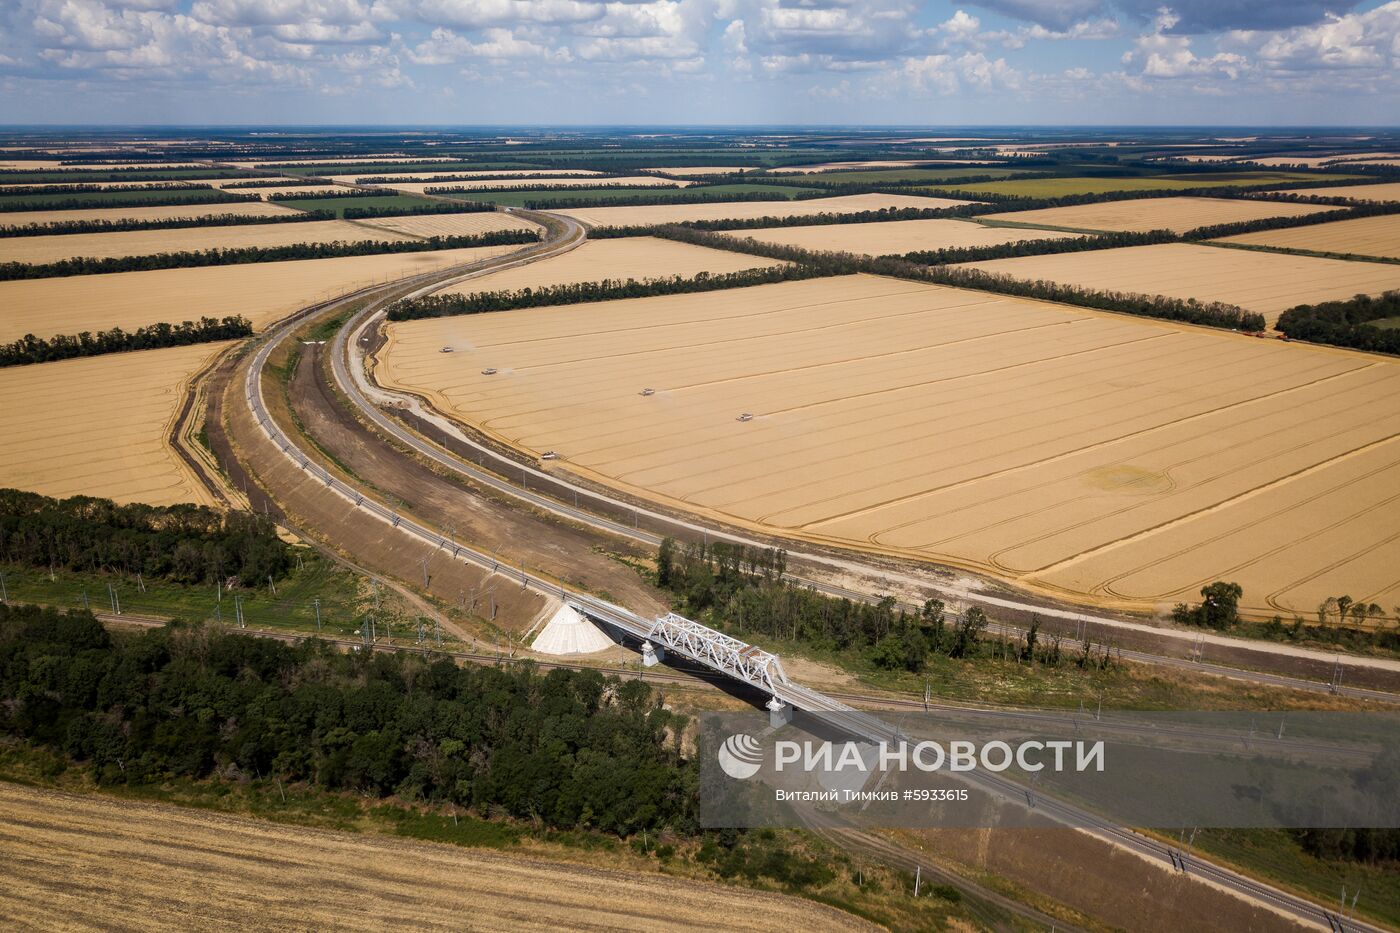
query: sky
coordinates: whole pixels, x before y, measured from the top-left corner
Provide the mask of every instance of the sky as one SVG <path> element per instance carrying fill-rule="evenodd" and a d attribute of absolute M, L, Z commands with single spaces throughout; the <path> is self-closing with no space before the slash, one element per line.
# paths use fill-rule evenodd
<path fill-rule="evenodd" d="M 1234 125 L 1400 125 L 1400 0 L 928 0 L 637 0 L 2 0 L 0 12 L 0 123 L 197 124 L 487 124 Z"/>

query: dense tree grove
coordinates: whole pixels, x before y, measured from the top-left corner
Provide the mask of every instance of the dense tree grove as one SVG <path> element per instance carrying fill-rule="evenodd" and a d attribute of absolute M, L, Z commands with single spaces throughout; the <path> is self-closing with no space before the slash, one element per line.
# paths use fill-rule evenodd
<path fill-rule="evenodd" d="M 197 168 L 181 167 L 157 169 L 145 168 L 93 167 L 38 170 L 26 169 L 0 170 L 0 184 L 59 184 L 72 181 L 80 184 L 93 183 L 117 183 L 137 181 L 148 182 L 178 182 L 190 179 L 224 179 L 245 177 L 248 172 L 232 169 Z"/>
<path fill-rule="evenodd" d="M 1378 327 L 1371 322 L 1400 317 L 1400 290 L 1383 293 L 1376 297 L 1359 295 L 1349 300 L 1297 306 L 1283 312 L 1277 324 L 1277 329 L 1292 338 L 1375 352 L 1400 354 L 1400 329 Z"/>
<path fill-rule="evenodd" d="M 977 653 L 988 619 L 980 608 L 972 607 L 956 619 L 946 619 L 942 602 L 930 599 L 916 616 L 897 608 L 892 596 L 873 604 L 826 596 L 784 580 L 786 556 L 781 550 L 757 549 L 724 543 L 704 544 L 678 542 L 668 538 L 662 543 L 658 556 L 657 583 L 678 597 L 683 614 L 706 621 L 738 637 L 756 636 L 803 642 L 827 650 L 860 652 L 878 667 L 920 672 L 933 652 L 960 659 Z"/>
<path fill-rule="evenodd" d="M 363 794 L 455 803 L 483 814 L 502 813 L 561 829 L 588 828 L 624 835 L 666 828 L 693 833 L 696 774 L 681 752 L 679 734 L 685 720 L 667 711 L 646 683 L 608 678 L 596 671 L 553 670 L 543 675 L 528 665 L 459 667 L 448 658 L 405 654 L 343 654 L 316 639 L 293 645 L 200 627 L 180 626 L 115 637 L 87 613 L 0 606 L 0 731 L 54 749 L 86 764 L 102 784 L 144 784 L 176 776 L 270 777 Z"/>
<path fill-rule="evenodd" d="M 7 344 L 0 344 L 0 367 L 31 364 L 111 353 L 189 345 L 250 336 L 253 332 L 251 323 L 243 316 L 227 316 L 221 319 L 205 317 L 196 322 L 186 321 L 179 324 L 159 323 L 143 326 L 130 333 L 118 328 L 95 333 L 83 332 L 76 335 L 58 335 L 44 339 L 31 334 Z"/>
<path fill-rule="evenodd" d="M 1201 588 L 1202 602 L 1193 607 L 1183 603 L 1176 604 L 1172 612 L 1172 619 L 1179 624 L 1191 625 L 1221 630 L 1229 629 L 1239 623 L 1238 603 L 1244 591 L 1238 583 L 1218 581 Z"/>
<path fill-rule="evenodd" d="M 0 488 L 0 560 L 9 563 L 86 572 L 114 571 L 130 575 L 141 573 L 148 579 L 165 578 L 180 583 L 212 583 L 240 579 L 258 585 L 268 577 L 282 578 L 295 562 L 291 548 L 277 536 L 274 523 L 264 516 L 187 504 L 170 506 L 120 505 L 105 499 L 79 496 L 60 500 L 30 492 Z"/>
<path fill-rule="evenodd" d="M 1178 237 L 1169 230 L 1156 230 L 1145 232 L 1114 232 L 1082 237 L 1038 238 L 985 246 L 953 247 L 936 250 L 910 252 L 898 257 L 906 261 L 926 265 L 939 265 L 1024 256 L 1055 254 L 1157 244 L 1177 241 Z M 1026 230 L 1027 235 L 1034 236 L 1036 231 Z"/>
<path fill-rule="evenodd" d="M 523 308 L 594 302 L 619 299 L 690 293 L 743 287 L 824 276 L 830 273 L 799 265 L 787 265 L 716 274 L 702 272 L 693 277 L 673 276 L 665 278 L 640 280 L 632 279 L 560 284 L 553 286 L 461 294 L 433 294 L 398 301 L 388 309 L 388 320 L 398 321 L 493 312 Z"/>
<path fill-rule="evenodd" d="M 335 219 L 335 214 L 328 210 L 263 216 L 239 214 L 218 214 L 199 216 L 150 219 L 123 218 L 114 220 L 102 219 L 75 221 L 61 221 L 49 223 L 7 227 L 0 227 L 0 238 L 45 235 L 62 235 L 113 232 L 124 232 L 138 230 L 291 223 Z"/>
<path fill-rule="evenodd" d="M 1290 834 L 1299 841 L 1304 851 L 1318 858 L 1332 860 L 1340 859 L 1373 863 L 1400 861 L 1400 828 L 1321 828 L 1288 830 Z"/>
<path fill-rule="evenodd" d="M 538 233 L 530 230 L 498 230 L 480 234 L 397 241 L 327 241 L 263 247 L 215 248 L 197 251 L 169 252 L 137 256 L 95 258 L 79 257 L 43 264 L 12 262 L 0 263 L 0 281 L 164 269 L 417 252 L 474 247 L 536 243 L 540 240 Z"/>
<path fill-rule="evenodd" d="M 253 201 L 258 199 L 256 195 L 240 195 L 202 186 L 185 186 L 165 188 L 118 189 L 125 196 L 112 197 L 114 189 L 99 189 L 99 193 L 49 200 L 26 200 L 22 198 L 0 198 L 0 212 L 5 213 L 60 210 L 126 208 Z M 51 188 L 45 193 L 52 194 Z"/>

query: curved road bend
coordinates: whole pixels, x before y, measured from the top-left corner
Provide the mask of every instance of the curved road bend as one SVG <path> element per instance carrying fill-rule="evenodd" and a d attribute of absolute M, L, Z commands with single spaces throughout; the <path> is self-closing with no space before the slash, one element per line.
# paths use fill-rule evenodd
<path fill-rule="evenodd" d="M 650 622 L 587 594 L 571 593 L 555 581 L 504 566 L 491 555 L 473 550 L 382 505 L 313 462 L 272 420 L 263 399 L 261 374 L 272 350 L 295 330 L 306 315 L 296 315 L 264 336 L 245 376 L 245 400 L 266 436 L 282 449 L 283 454 L 347 501 L 347 508 L 361 508 L 395 528 L 491 572 L 519 578 L 521 583 L 574 602 L 589 612 L 627 632 L 645 631 Z M 1311 925 L 1335 927 L 1331 914 L 1316 904 L 1208 862 L 1193 859 L 1191 872 L 1241 895 L 1271 905 L 1274 909 Z M 1042 813 L 1090 827 L 1087 831 L 1154 861 L 1173 863 L 1174 855 L 1167 845 L 1127 829 L 1098 820 L 1063 802 L 1044 800 L 1037 804 Z M 823 712 L 849 724 L 857 734 L 889 734 L 889 726 L 838 701 L 792 683 L 779 691 L 783 698 L 801 708 Z M 436 283 L 459 280 L 494 270 L 512 267 L 567 251 L 583 240 L 582 230 L 569 220 L 559 237 L 535 248 L 478 264 L 473 269 L 436 276 Z M 383 298 L 359 313 L 337 334 L 335 361 L 342 366 L 347 336 L 380 311 L 400 288 L 415 284 L 412 279 L 381 289 Z M 414 448 L 440 462 L 446 460 L 436 449 L 400 430 L 363 399 L 366 416 Z M 1001 792 L 1019 798 L 1024 790 L 1009 781 L 1002 781 Z M 1347 928 L 1368 931 L 1376 928 L 1350 921 Z M 595 516 L 568 516 L 598 526 Z M 547 500 L 540 504 L 560 513 L 557 503 Z M 518 496 L 520 491 L 510 487 L 506 490 Z"/>
<path fill-rule="evenodd" d="M 520 486 L 502 477 L 519 473 L 526 484 L 533 477 L 538 486 L 561 486 L 576 492 L 576 501 L 586 500 L 719 540 L 763 548 L 766 543 L 614 498 L 601 491 L 572 484 L 566 479 L 511 458 L 461 432 L 450 420 L 427 408 L 415 397 L 387 391 L 371 382 L 365 372 L 362 334 L 385 315 L 385 305 L 370 305 L 352 317 L 334 336 L 331 349 L 332 371 L 337 387 L 376 428 L 441 466 L 488 488 L 569 520 L 656 547 L 663 536 Z M 1187 643 L 1215 644 L 1333 664 L 1338 658 L 1325 652 L 1204 633 L 1191 633 L 1145 626 L 1128 621 L 983 594 L 962 587 L 937 585 L 938 589 L 959 600 L 998 608 L 1037 613 L 1044 616 L 1148 633 L 1158 637 L 1176 637 Z M 1195 670 L 1271 686 L 1331 693 L 1333 685 L 1308 678 L 1245 669 L 1130 649 L 1117 649 L 1124 658 L 1173 668 Z M 379 404 L 405 404 L 418 416 L 476 453 L 478 464 L 460 458 L 383 413 Z M 486 264 L 413 291 L 409 297 L 425 294 L 442 286 L 524 264 L 556 253 L 549 253 L 525 259 Z M 793 581 L 831 596 L 876 603 L 883 595 L 862 592 L 829 583 L 792 576 Z M 789 550 L 798 559 L 846 573 L 867 573 L 872 569 L 855 561 L 820 554 Z M 1357 698 L 1393 702 L 1400 698 L 1391 692 L 1342 685 L 1335 692 Z M 1346 656 L 1342 663 L 1400 671 L 1400 661 Z M 570 249 L 582 242 L 584 232 L 577 222 L 562 215 L 547 215 L 564 223 Z M 991 628 L 1001 634 L 1020 635 L 1022 627 L 998 623 Z M 915 585 L 930 586 L 929 581 L 903 574 L 880 571 Z M 903 605 L 916 612 L 919 606 Z"/>

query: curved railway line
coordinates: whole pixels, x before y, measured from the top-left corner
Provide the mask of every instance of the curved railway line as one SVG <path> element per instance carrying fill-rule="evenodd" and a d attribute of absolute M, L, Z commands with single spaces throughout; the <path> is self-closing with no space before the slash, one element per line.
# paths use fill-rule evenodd
<path fill-rule="evenodd" d="M 496 557 L 473 550 L 377 501 L 369 493 L 341 480 L 310 458 L 272 417 L 263 400 L 262 374 L 270 354 L 311 316 L 364 297 L 376 298 L 354 314 L 336 333 L 332 347 L 332 366 L 338 386 L 369 422 L 412 451 L 492 489 L 572 521 L 654 544 L 661 536 L 589 512 L 515 486 L 489 470 L 462 461 L 391 420 L 367 396 L 374 391 L 365 380 L 362 367 L 350 364 L 364 328 L 383 312 L 389 301 L 406 293 L 422 293 L 451 282 L 544 259 L 571 249 L 584 240 L 583 228 L 568 218 L 548 217 L 562 225 L 554 236 L 528 249 L 444 273 L 440 271 L 361 291 L 301 311 L 260 337 L 243 379 L 243 397 L 259 427 L 287 458 L 345 500 L 348 508 L 363 510 L 396 529 L 466 561 L 572 603 L 590 615 L 634 635 L 649 622 L 589 594 L 570 592 L 558 582 L 501 564 Z M 1189 872 L 1309 925 L 1337 929 L 1338 920 L 1331 912 L 1311 901 L 1210 862 L 1191 857 Z M 1097 818 L 1067 803 L 1041 797 L 1036 806 L 1041 813 L 1154 861 L 1180 869 L 1182 856 L 1168 844 Z M 783 684 L 772 692 L 796 707 L 826 714 L 859 736 L 889 736 L 895 730 L 833 695 L 823 695 L 794 684 Z M 1118 625 L 1125 622 L 967 593 L 965 599 Z M 1313 681 L 1221 667 L 1221 674 L 1292 687 L 1327 688 Z M 516 472 L 558 483 L 557 479 L 479 446 L 478 451 Z M 996 775 L 984 775 L 984 789 L 1018 799 L 1025 789 Z M 1201 670 L 1201 663 L 1125 651 L 1124 656 Z M 829 594 L 860 600 L 873 597 L 828 584 L 799 580 Z M 717 538 L 761 544 L 692 524 L 694 530 Z M 1347 920 L 1345 929 L 1370 931 L 1380 929 L 1355 920 Z M 806 554 L 800 556 L 819 564 L 833 564 L 833 558 Z M 1378 691 L 1359 692 L 1393 701 L 1395 696 Z M 498 660 L 495 656 L 465 655 L 462 660 Z M 606 497 L 576 488 L 594 501 Z M 612 499 L 612 505 L 634 510 L 634 506 Z M 658 516 L 675 525 L 674 517 Z"/>

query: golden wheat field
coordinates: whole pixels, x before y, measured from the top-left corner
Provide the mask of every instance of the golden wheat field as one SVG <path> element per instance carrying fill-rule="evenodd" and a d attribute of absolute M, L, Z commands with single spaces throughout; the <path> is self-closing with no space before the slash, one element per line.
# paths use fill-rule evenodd
<path fill-rule="evenodd" d="M 1349 298 L 1359 293 L 1375 294 L 1400 287 L 1400 266 L 1179 243 L 1166 244 L 1057 255 L 1022 257 L 970 263 L 966 266 L 1027 280 L 1042 279 L 1097 289 L 1230 303 L 1263 314 L 1271 326 L 1282 311 L 1302 303 Z"/>
<path fill-rule="evenodd" d="M 768 217 L 814 216 L 823 213 L 855 213 L 893 208 L 934 209 L 952 207 L 973 202 L 960 200 L 906 195 L 862 194 L 828 198 L 786 201 L 724 202 L 622 207 L 578 208 L 558 211 L 591 226 L 630 226 L 705 220 L 746 219 Z"/>
<path fill-rule="evenodd" d="M 1234 199 L 1187 197 L 1169 197 L 1106 202 L 1046 209 L 983 215 L 986 220 L 1099 231 L 1144 231 L 1165 229 L 1180 233 L 1199 227 L 1277 217 L 1292 217 L 1336 209 L 1326 206 Z"/>
<path fill-rule="evenodd" d="M 1226 238 L 1221 242 L 1272 247 L 1390 258 L 1400 258 L 1400 215 L 1384 215 L 1338 221 L 1306 227 L 1255 232 Z"/>
<path fill-rule="evenodd" d="M 475 212 L 375 218 L 353 221 L 355 225 L 394 232 L 411 237 L 456 236 L 476 235 L 503 230 L 538 230 L 538 225 L 517 216 L 500 212 Z"/>
<path fill-rule="evenodd" d="M 1080 234 L 990 226 L 955 219 L 925 219 L 920 220 L 745 229 L 726 234 L 737 239 L 751 239 L 763 244 L 792 246 L 815 251 L 841 251 L 877 256 L 960 247 L 988 246 L 1028 240 L 1072 238 Z"/>
<path fill-rule="evenodd" d="M 474 278 L 443 289 L 442 294 L 468 294 L 472 292 L 532 288 L 606 279 L 638 279 L 661 278 L 677 275 L 689 277 L 705 272 L 715 274 L 780 265 L 776 260 L 651 237 L 629 237 L 586 241 L 576 248 L 555 257 Z"/>
<path fill-rule="evenodd" d="M 497 246 L 411 253 L 117 273 L 0 282 L 0 305 L 8 312 L 0 317 L 0 341 L 11 341 L 31 332 L 42 337 L 121 327 L 127 330 L 158 322 L 177 322 L 204 316 L 245 315 L 257 329 L 315 300 L 376 282 L 485 259 L 522 247 Z"/>
<path fill-rule="evenodd" d="M 148 255 L 167 252 L 283 246 L 301 243 L 315 243 L 373 241 L 405 241 L 413 238 L 402 234 L 343 221 L 308 221 L 295 223 L 258 224 L 126 231 L 120 232 L 0 238 L 0 262 L 46 263 L 76 257 L 106 258 Z"/>
<path fill-rule="evenodd" d="M 901 280 L 848 276 L 724 291 L 393 324 L 378 370 L 381 382 L 425 396 L 436 407 L 528 452 L 557 451 L 562 467 L 625 490 L 734 523 L 839 545 L 958 565 L 1082 600 L 1147 609 L 1194 597 L 1203 584 L 1222 577 L 1242 583 L 1251 612 L 1312 611 L 1323 597 L 1343 592 L 1388 606 L 1400 600 L 1400 408 L 1400 361 Z M 437 352 L 456 340 L 460 353 Z"/>
<path fill-rule="evenodd" d="M 6 439 L 0 454 L 0 486 L 20 488 L 58 497 L 86 494 L 127 502 L 167 504 L 192 501 L 214 504 L 195 476 L 170 447 L 166 439 L 180 408 L 189 379 L 230 343 L 221 342 L 0 368 L 0 435 Z"/>
<path fill-rule="evenodd" d="M 25 211 L 0 213 L 0 226 L 15 227 L 65 222 L 135 220 L 158 220 L 226 215 L 253 216 L 270 216 L 294 213 L 292 209 L 277 204 L 261 202 L 232 202 L 224 203 L 62 210 Z"/>
<path fill-rule="evenodd" d="M 1400 182 L 1390 182 L 1386 183 L 1320 187 L 1299 189 L 1290 189 L 1282 193 L 1307 197 L 1311 196 L 1335 198 L 1344 198 L 1350 200 L 1368 200 L 1388 202 L 1400 200 Z"/>
<path fill-rule="evenodd" d="M 914 160 L 888 160 L 832 162 L 802 166 L 787 166 L 770 169 L 769 174 L 807 174 L 822 173 L 852 169 L 877 169 L 900 168 L 923 166 L 946 166 L 992 164 L 986 160 L 916 159 Z"/>
<path fill-rule="evenodd" d="M 387 836 L 308 828 L 200 810 L 52 791 L 0 782 L 0 820 L 6 829 L 7 882 L 0 894 L 0 912 L 19 928 L 176 931 L 246 928 L 250 917 L 264 930 L 373 930 L 398 929 L 481 931 L 767 929 L 868 930 L 873 926 L 827 906 L 787 896 L 657 874 L 624 872 Z"/>

